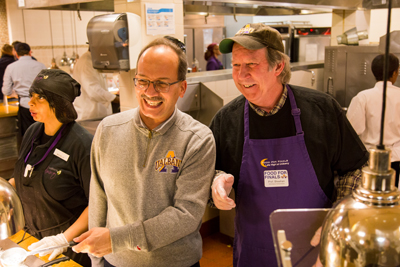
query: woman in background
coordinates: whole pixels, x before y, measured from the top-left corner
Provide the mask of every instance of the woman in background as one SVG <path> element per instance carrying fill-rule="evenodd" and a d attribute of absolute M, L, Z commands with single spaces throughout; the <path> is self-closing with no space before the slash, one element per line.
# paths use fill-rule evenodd
<path fill-rule="evenodd" d="M 6 67 L 15 61 L 13 54 L 13 48 L 11 45 L 7 44 L 5 44 L 1 49 L 0 68 L 0 102 L 2 102 L 4 97 L 2 91 L 3 79 Z"/>
<path fill-rule="evenodd" d="M 223 69 L 223 66 L 221 62 L 220 62 L 217 57 L 222 54 L 221 53 L 219 50 L 219 45 L 215 43 L 211 43 L 213 44 L 208 45 L 207 49 L 205 53 L 204 57 L 207 62 L 206 71 L 215 70 Z"/>
<path fill-rule="evenodd" d="M 22 141 L 19 157 L 15 166 L 14 175 L 10 182 L 16 189 L 22 203 L 25 220 L 25 228 L 28 233 L 40 240 L 27 248 L 31 250 L 66 244 L 74 238 L 88 230 L 88 209 L 89 183 L 91 174 L 90 165 L 90 149 L 93 136 L 81 126 L 75 122 L 77 115 L 72 103 L 76 97 L 80 95 L 80 84 L 73 79 L 68 73 L 58 69 L 45 69 L 40 72 L 35 79 L 29 91 L 30 97 L 29 105 L 31 114 L 36 122 L 29 127 Z M 63 252 L 73 260 L 84 266 L 90 266 L 90 260 L 87 254 L 76 254 L 70 249 L 65 248 L 39 254 L 43 256 L 51 253 L 49 260 L 53 259 Z"/>

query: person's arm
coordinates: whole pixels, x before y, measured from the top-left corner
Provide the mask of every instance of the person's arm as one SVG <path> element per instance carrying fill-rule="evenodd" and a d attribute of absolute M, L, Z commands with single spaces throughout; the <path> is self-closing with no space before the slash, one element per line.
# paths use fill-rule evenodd
<path fill-rule="evenodd" d="M 204 213 L 214 172 L 215 160 L 215 146 L 213 137 L 211 132 L 197 142 L 187 147 L 186 156 L 187 158 L 181 166 L 180 174 L 176 181 L 176 188 L 173 205 L 166 208 L 155 217 L 142 221 L 138 221 L 119 227 L 109 229 L 110 233 L 111 241 L 108 240 L 108 235 L 106 230 L 102 228 L 91 229 L 92 223 L 96 221 L 96 226 L 104 226 L 106 218 L 106 210 L 107 206 L 105 194 L 101 184 L 96 179 L 97 174 L 96 170 L 92 169 L 92 175 L 90 198 L 92 201 L 93 197 L 92 191 L 96 191 L 96 205 L 98 208 L 98 202 L 103 203 L 104 209 L 96 212 L 92 212 L 91 201 L 89 204 L 89 225 L 91 230 L 74 240 L 82 243 L 74 247 L 74 250 L 78 252 L 87 252 L 99 256 L 104 256 L 98 251 L 110 251 L 104 244 L 108 243 L 108 248 L 112 247 L 112 252 L 115 253 L 126 250 L 131 250 L 152 251 L 170 244 L 194 232 L 201 222 L 202 217 Z M 90 231 L 94 234 L 101 232 L 96 238 L 91 238 Z M 93 157 L 97 157 L 95 152 Z M 94 144 L 96 144 L 96 135 Z"/>
<path fill-rule="evenodd" d="M 3 79 L 3 85 L 1 89 L 3 94 L 7 96 L 11 95 L 13 92 L 13 83 L 11 75 L 11 70 L 10 66 L 7 66 L 7 67 L 4 74 Z"/>
<path fill-rule="evenodd" d="M 80 74 L 81 79 L 79 81 L 82 87 L 87 93 L 87 94 L 93 101 L 98 102 L 109 103 L 113 101 L 117 96 L 107 90 L 105 82 L 103 82 L 103 78 L 99 72 L 93 68 L 90 61 L 90 64 L 86 64 L 84 68 L 80 68 L 81 73 Z"/>
<path fill-rule="evenodd" d="M 337 197 L 335 202 L 339 201 L 341 199 L 346 196 L 350 194 L 361 184 L 362 180 L 362 173 L 361 171 L 363 167 L 368 166 L 368 162 L 360 168 L 353 171 L 351 171 L 339 177 L 337 185 Z"/>
<path fill-rule="evenodd" d="M 83 211 L 78 219 L 63 233 L 65 237 L 68 242 L 72 241 L 73 239 L 74 238 L 80 235 L 86 231 L 88 230 L 88 207 L 86 207 L 84 211 Z"/>
<path fill-rule="evenodd" d="M 365 131 L 366 127 L 366 120 L 365 105 L 362 100 L 362 96 L 358 95 L 353 98 L 348 108 L 346 116 L 354 129 L 356 131 L 357 135 L 360 135 Z"/>

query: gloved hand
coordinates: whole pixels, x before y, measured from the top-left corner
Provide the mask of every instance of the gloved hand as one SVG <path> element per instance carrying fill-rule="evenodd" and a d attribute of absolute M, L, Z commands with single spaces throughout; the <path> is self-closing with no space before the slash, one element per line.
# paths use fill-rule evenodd
<path fill-rule="evenodd" d="M 68 245 L 68 242 L 65 237 L 62 233 L 52 236 L 45 237 L 39 241 L 30 245 L 28 248 L 30 250 L 36 250 L 43 249 L 54 246 L 63 245 Z M 49 260 L 50 261 L 54 259 L 59 255 L 67 251 L 68 247 L 57 249 L 51 251 L 39 253 L 40 258 L 41 257 L 43 256 L 51 253 Z"/>

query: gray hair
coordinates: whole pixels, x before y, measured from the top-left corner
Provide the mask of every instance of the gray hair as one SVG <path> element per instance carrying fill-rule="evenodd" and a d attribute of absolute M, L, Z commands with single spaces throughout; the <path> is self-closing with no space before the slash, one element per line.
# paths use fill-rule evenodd
<path fill-rule="evenodd" d="M 291 75 L 290 62 L 290 58 L 285 54 L 275 49 L 268 47 L 266 49 L 267 51 L 266 56 L 269 66 L 269 67 L 270 72 L 275 66 L 283 61 L 284 63 L 284 67 L 282 71 L 278 77 L 280 80 L 282 84 L 286 84 L 290 81 Z"/>

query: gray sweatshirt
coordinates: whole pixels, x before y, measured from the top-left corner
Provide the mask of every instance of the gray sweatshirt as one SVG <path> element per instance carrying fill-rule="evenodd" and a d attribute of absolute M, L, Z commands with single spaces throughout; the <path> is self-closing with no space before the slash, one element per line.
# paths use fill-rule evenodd
<path fill-rule="evenodd" d="M 91 157 L 92 171 L 89 205 L 89 228 L 98 227 L 106 227 L 110 229 L 112 248 L 113 252 L 105 256 L 106 260 L 113 265 L 120 267 L 127 266 L 153 267 L 162 266 L 190 266 L 199 261 L 202 255 L 202 241 L 199 232 L 209 193 L 214 171 L 216 153 L 214 139 L 210 129 L 183 112 L 176 109 L 173 115 L 161 126 L 152 131 L 140 126 L 139 109 L 134 109 L 107 117 L 99 125 L 93 140 Z M 92 266 L 97 266 L 94 261 Z"/>

